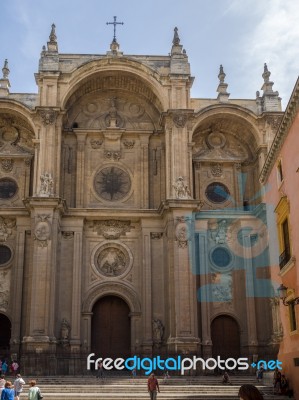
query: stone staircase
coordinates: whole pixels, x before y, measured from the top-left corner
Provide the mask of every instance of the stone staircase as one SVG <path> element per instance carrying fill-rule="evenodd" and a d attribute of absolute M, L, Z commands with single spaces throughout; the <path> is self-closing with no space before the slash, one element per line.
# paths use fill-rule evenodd
<path fill-rule="evenodd" d="M 26 383 L 33 379 L 37 380 L 37 384 L 40 388 L 45 400 L 80 400 L 137 400 L 150 399 L 147 390 L 147 377 L 138 377 L 134 379 L 128 376 L 108 376 L 101 380 L 97 379 L 93 376 L 71 376 L 23 377 Z M 198 377 L 172 377 L 163 383 L 163 378 L 158 377 L 160 388 L 160 394 L 158 394 L 158 400 L 202 400 L 206 399 L 211 400 L 235 400 L 239 399 L 237 395 L 239 388 L 242 384 L 248 383 L 256 385 L 263 394 L 265 400 L 273 400 L 278 398 L 278 396 L 273 394 L 273 390 L 270 385 L 262 384 L 257 384 L 255 377 L 249 376 L 231 376 L 232 385 L 223 385 L 221 382 L 221 377 L 209 376 L 200 376 Z M 26 398 L 28 390 L 27 384 L 20 398 Z M 279 399 L 287 399 L 287 398 L 279 395 Z"/>

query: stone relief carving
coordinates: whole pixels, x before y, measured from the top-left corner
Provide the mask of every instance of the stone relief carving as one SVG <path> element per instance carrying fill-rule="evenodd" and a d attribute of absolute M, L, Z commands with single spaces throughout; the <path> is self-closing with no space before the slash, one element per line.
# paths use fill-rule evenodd
<path fill-rule="evenodd" d="M 162 238 L 163 234 L 162 232 L 151 232 L 150 237 L 151 235 L 151 239 L 156 240 L 158 240 Z"/>
<path fill-rule="evenodd" d="M 209 224 L 210 235 L 213 240 L 214 240 L 216 244 L 225 244 L 227 240 L 227 224 L 226 220 L 220 220 L 222 221 L 214 222 L 213 224 L 213 222 Z"/>
<path fill-rule="evenodd" d="M 281 115 L 268 115 L 266 118 L 266 122 L 270 125 L 273 131 L 276 131 L 278 128 L 282 120 L 283 116 Z"/>
<path fill-rule="evenodd" d="M 38 215 L 37 217 L 39 221 L 36 223 L 34 231 L 34 240 L 36 240 L 39 247 L 47 247 L 48 243 L 49 238 L 50 240 L 51 230 L 51 225 L 49 221 L 48 220 L 50 217 L 50 215 Z"/>
<path fill-rule="evenodd" d="M 183 128 L 186 124 L 188 117 L 187 119 L 187 115 L 178 113 L 174 113 L 176 114 L 173 114 L 173 121 L 176 127 L 179 128 Z"/>
<path fill-rule="evenodd" d="M 163 337 L 165 328 L 160 319 L 155 318 L 154 320 L 153 318 L 152 324 L 153 340 L 155 345 L 160 345 L 162 342 Z"/>
<path fill-rule="evenodd" d="M 14 164 L 14 160 L 9 158 L 3 158 L 5 159 L 1 159 L 1 167 L 4 172 L 11 172 L 13 168 Z"/>
<path fill-rule="evenodd" d="M 41 118 L 44 125 L 50 125 L 55 124 L 58 113 L 59 112 L 55 110 L 48 108 L 50 109 L 42 109 L 38 110 L 38 113 Z"/>
<path fill-rule="evenodd" d="M 212 301 L 215 302 L 224 302 L 224 303 L 233 301 L 232 300 L 232 278 L 231 274 L 227 273 L 213 273 L 212 276 L 212 286 L 211 284 L 212 292 Z"/>
<path fill-rule="evenodd" d="M 222 176 L 223 172 L 223 165 L 220 163 L 212 163 L 210 167 L 211 173 L 214 177 L 218 177 Z"/>
<path fill-rule="evenodd" d="M 128 256 L 123 249 L 118 248 L 110 246 L 106 248 L 99 253 L 97 260 L 97 266 L 99 271 L 104 275 L 108 277 L 115 277 L 123 274 L 127 268 L 129 264 Z"/>
<path fill-rule="evenodd" d="M 5 242 L 12 233 L 12 229 L 14 228 L 16 224 L 16 220 L 14 219 L 8 218 L 4 218 L 0 216 L 0 242 Z"/>
<path fill-rule="evenodd" d="M 179 248 L 185 248 L 188 246 L 188 242 L 190 238 L 190 233 L 189 228 L 187 223 L 188 219 L 184 217 L 178 217 L 175 229 L 175 235 L 177 243 Z"/>
<path fill-rule="evenodd" d="M 50 173 L 46 172 L 40 176 L 41 186 L 40 185 L 39 197 L 49 197 L 54 195 L 54 181 Z"/>
<path fill-rule="evenodd" d="M 130 140 L 132 141 L 126 140 L 124 141 L 123 142 L 124 146 L 128 149 L 132 149 L 133 148 L 135 144 L 135 140 Z"/>
<path fill-rule="evenodd" d="M 130 231 L 132 227 L 131 225 L 131 221 L 111 220 L 106 220 L 102 221 L 94 221 L 94 229 L 99 235 L 103 235 L 105 239 L 116 239 L 120 238 L 121 235 L 126 235 L 126 233 Z"/>
<path fill-rule="evenodd" d="M 272 316 L 273 326 L 273 333 L 271 338 L 271 342 L 274 344 L 280 343 L 283 338 L 283 329 L 280 316 L 279 306 L 280 306 L 279 302 L 279 298 L 275 297 L 270 299 L 270 303 Z"/>
<path fill-rule="evenodd" d="M 177 199 L 190 199 L 192 198 L 187 184 L 184 183 L 184 181 L 183 177 L 178 177 L 173 185 L 173 187 L 175 191 L 175 195 Z"/>
<path fill-rule="evenodd" d="M 107 158 L 109 160 L 113 160 L 118 161 L 121 157 L 121 152 L 119 151 L 113 151 L 105 150 L 104 154 L 105 158 Z"/>
<path fill-rule="evenodd" d="M 0 310 L 5 312 L 7 310 L 9 302 L 10 284 L 11 277 L 11 273 L 10 269 L 5 271 L 0 271 Z"/>
<path fill-rule="evenodd" d="M 92 139 L 90 142 L 92 148 L 94 149 L 98 149 L 102 146 L 103 142 L 103 140 L 97 139 Z"/>

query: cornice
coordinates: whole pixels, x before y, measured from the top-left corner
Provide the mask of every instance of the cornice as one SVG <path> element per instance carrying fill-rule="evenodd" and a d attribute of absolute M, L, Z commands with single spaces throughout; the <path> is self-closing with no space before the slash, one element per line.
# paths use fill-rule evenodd
<path fill-rule="evenodd" d="M 299 77 L 298 77 L 288 104 L 282 120 L 273 141 L 262 170 L 260 176 L 260 182 L 264 184 L 267 180 L 274 165 L 280 151 L 287 136 L 291 126 L 294 120 L 299 109 Z"/>

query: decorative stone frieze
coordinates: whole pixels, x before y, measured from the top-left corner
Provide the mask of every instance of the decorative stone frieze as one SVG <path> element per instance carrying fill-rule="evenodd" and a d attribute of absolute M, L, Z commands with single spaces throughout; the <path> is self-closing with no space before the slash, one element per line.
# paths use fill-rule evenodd
<path fill-rule="evenodd" d="M 175 236 L 177 243 L 178 247 L 181 248 L 185 248 L 188 246 L 188 242 L 190 239 L 190 231 L 187 222 L 190 218 L 182 217 L 177 217 L 176 219 Z"/>
<path fill-rule="evenodd" d="M 124 146 L 128 149 L 132 149 L 133 148 L 135 144 L 135 140 L 130 140 L 132 141 L 126 140 L 124 141 L 123 142 Z"/>
<path fill-rule="evenodd" d="M 121 157 L 121 152 L 119 151 L 113 151 L 105 150 L 104 155 L 106 159 L 111 160 L 118 161 Z"/>
<path fill-rule="evenodd" d="M 5 172 L 11 172 L 13 168 L 14 164 L 14 160 L 9 158 L 4 158 L 2 159 L 1 160 L 1 169 Z"/>
<path fill-rule="evenodd" d="M 162 238 L 163 237 L 163 233 L 161 232 L 151 232 L 150 237 L 151 235 L 151 239 L 156 240 L 158 240 Z"/>
<path fill-rule="evenodd" d="M 99 235 L 103 235 L 105 239 L 119 239 L 121 235 L 126 235 L 126 233 L 130 231 L 132 227 L 131 225 L 131 221 L 111 220 L 105 220 L 103 221 L 94 221 L 94 229 Z"/>
<path fill-rule="evenodd" d="M 92 148 L 94 149 L 98 149 L 102 146 L 103 142 L 103 140 L 97 139 L 92 139 L 90 142 Z"/>
<path fill-rule="evenodd" d="M 57 118 L 58 112 L 57 110 L 54 110 L 50 108 L 45 108 L 47 109 L 40 109 L 38 110 L 38 114 L 41 119 L 43 124 L 46 125 L 51 125 L 55 124 Z"/>
<path fill-rule="evenodd" d="M 47 247 L 48 245 L 48 240 L 50 239 L 51 231 L 51 225 L 49 221 L 48 220 L 50 217 L 50 215 L 41 214 L 37 216 L 38 221 L 35 226 L 34 231 L 34 239 L 39 247 Z"/>
<path fill-rule="evenodd" d="M 16 220 L 11 218 L 4 218 L 0 216 L 0 242 L 5 242 L 12 233 L 12 231 L 16 224 Z"/>
<path fill-rule="evenodd" d="M 210 167 L 211 173 L 214 177 L 218 177 L 222 176 L 223 172 L 223 165 L 220 163 L 212 163 Z"/>
<path fill-rule="evenodd" d="M 174 125 L 178 128 L 184 128 L 188 119 L 187 115 L 185 114 L 178 113 L 174 113 L 173 115 L 173 119 Z"/>

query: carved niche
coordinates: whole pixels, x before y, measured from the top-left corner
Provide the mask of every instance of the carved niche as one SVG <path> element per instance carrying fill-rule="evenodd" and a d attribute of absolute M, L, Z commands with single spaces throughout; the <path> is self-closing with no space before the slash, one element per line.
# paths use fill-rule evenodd
<path fill-rule="evenodd" d="M 2 311 L 6 312 L 8 308 L 9 302 L 10 285 L 11 277 L 11 272 L 10 270 L 6 270 L 4 271 L 0 271 L 0 311 Z"/>
<path fill-rule="evenodd" d="M 12 233 L 12 229 L 14 228 L 16 224 L 16 220 L 14 219 L 8 218 L 4 218 L 0 216 L 0 242 L 5 242 Z"/>
<path fill-rule="evenodd" d="M 51 233 L 51 225 L 49 221 L 48 220 L 50 217 L 50 215 L 37 215 L 38 221 L 35 226 L 34 233 L 34 240 L 36 240 L 38 246 L 41 247 L 47 247 L 48 245 L 48 240 L 50 239 Z"/>

